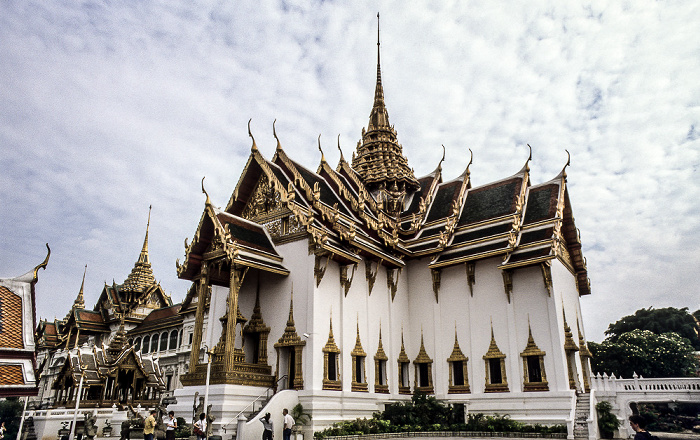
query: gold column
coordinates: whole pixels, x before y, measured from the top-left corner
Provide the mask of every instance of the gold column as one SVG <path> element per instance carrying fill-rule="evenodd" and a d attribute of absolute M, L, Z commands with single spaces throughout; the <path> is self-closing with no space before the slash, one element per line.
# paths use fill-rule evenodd
<path fill-rule="evenodd" d="M 232 372 L 234 363 L 235 355 L 234 349 L 235 345 L 237 319 L 238 303 L 238 299 L 239 291 L 248 268 L 241 269 L 232 264 L 230 283 L 230 288 L 228 302 L 229 307 L 226 332 L 225 351 L 225 359 L 224 363 L 226 372 Z"/>
<path fill-rule="evenodd" d="M 198 289 L 198 299 L 196 313 L 196 317 L 192 343 L 191 348 L 189 373 L 194 373 L 196 367 L 199 363 L 199 353 L 202 340 L 202 330 L 204 318 L 204 310 L 206 298 L 206 293 L 208 286 L 208 270 L 207 263 L 203 261 L 200 271 L 200 275 Z"/>

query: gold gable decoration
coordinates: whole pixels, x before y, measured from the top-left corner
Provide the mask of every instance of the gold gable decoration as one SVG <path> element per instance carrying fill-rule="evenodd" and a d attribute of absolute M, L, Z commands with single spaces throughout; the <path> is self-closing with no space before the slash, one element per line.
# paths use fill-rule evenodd
<path fill-rule="evenodd" d="M 285 207 L 279 192 L 270 182 L 266 174 L 262 173 L 260 178 L 247 204 L 243 210 L 241 216 L 246 219 L 258 222 L 278 216 L 288 211 Z"/>

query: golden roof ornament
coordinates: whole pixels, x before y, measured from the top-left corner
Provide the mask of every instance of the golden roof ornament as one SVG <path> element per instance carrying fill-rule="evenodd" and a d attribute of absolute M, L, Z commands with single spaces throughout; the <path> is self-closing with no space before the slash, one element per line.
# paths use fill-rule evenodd
<path fill-rule="evenodd" d="M 84 284 L 87 266 L 87 264 L 86 263 L 85 267 L 81 285 L 78 295 L 75 300 L 73 306 L 74 309 L 84 309 L 85 307 L 84 296 Z"/>
<path fill-rule="evenodd" d="M 397 139 L 396 132 L 389 122 L 388 112 L 385 106 L 381 74 L 379 28 L 379 13 L 378 15 L 377 68 L 377 76 L 373 106 L 371 111 L 367 129 L 362 129 L 362 139 L 358 144 L 356 155 L 353 155 L 352 167 L 360 176 L 367 189 L 371 191 L 387 188 L 392 183 L 398 183 L 406 192 L 412 192 L 420 188 L 419 184 L 402 153 L 402 148 Z"/>
<path fill-rule="evenodd" d="M 252 140 L 251 152 L 255 152 L 259 150 L 258 149 L 255 140 L 253 136 L 250 128 L 250 124 L 252 120 L 252 117 L 248 122 L 248 133 Z M 273 132 L 274 130 L 274 121 L 273 123 Z"/>
<path fill-rule="evenodd" d="M 146 232 L 143 246 L 138 259 L 134 267 L 128 277 L 120 287 L 120 290 L 125 291 L 144 291 L 149 287 L 156 283 L 150 263 L 148 249 L 148 237 L 150 222 L 151 206 L 149 206 L 149 214 Z"/>

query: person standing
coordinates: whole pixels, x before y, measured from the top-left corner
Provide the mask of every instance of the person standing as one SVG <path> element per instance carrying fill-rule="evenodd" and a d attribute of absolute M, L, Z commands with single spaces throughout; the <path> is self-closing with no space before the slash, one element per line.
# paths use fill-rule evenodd
<path fill-rule="evenodd" d="M 166 423 L 166 440 L 175 440 L 175 430 L 177 427 L 177 420 L 176 420 L 174 415 L 174 411 L 169 411 L 168 415 L 168 419 Z"/>
<path fill-rule="evenodd" d="M 271 415 L 268 411 L 264 417 L 260 419 L 264 427 L 264 430 L 262 436 L 262 440 L 272 440 L 274 435 L 274 429 L 272 420 L 270 420 Z"/>
<path fill-rule="evenodd" d="M 194 425 L 196 429 L 197 440 L 205 440 L 207 436 L 206 431 L 207 433 L 207 426 L 206 417 L 205 413 L 201 413 L 198 421 L 196 421 Z"/>
<path fill-rule="evenodd" d="M 629 422 L 630 426 L 635 432 L 634 440 L 648 440 L 654 438 L 646 429 L 646 420 L 641 416 L 636 414 L 629 417 Z"/>
<path fill-rule="evenodd" d="M 2 440 L 4 437 L 7 430 L 5 424 L 4 420 L 0 425 L 0 440 Z"/>
<path fill-rule="evenodd" d="M 292 427 L 294 426 L 295 422 L 292 416 L 288 412 L 287 408 L 284 408 L 283 411 L 284 420 L 283 435 L 283 440 L 290 440 L 291 438 Z"/>
<path fill-rule="evenodd" d="M 145 419 L 144 424 L 144 440 L 154 440 L 154 435 L 156 423 L 155 420 L 155 416 L 158 412 L 155 410 L 151 410 L 149 416 Z"/>

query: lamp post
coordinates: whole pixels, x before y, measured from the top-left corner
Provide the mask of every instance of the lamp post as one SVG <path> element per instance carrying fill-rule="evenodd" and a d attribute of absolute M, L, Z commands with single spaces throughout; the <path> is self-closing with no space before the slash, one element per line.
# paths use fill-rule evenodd
<path fill-rule="evenodd" d="M 84 372 L 81 372 L 81 376 L 80 379 L 78 392 L 76 396 L 76 401 L 72 424 L 69 436 L 69 440 L 73 440 L 75 432 L 78 411 L 79 409 L 79 403 L 82 391 L 84 375 Z"/>

